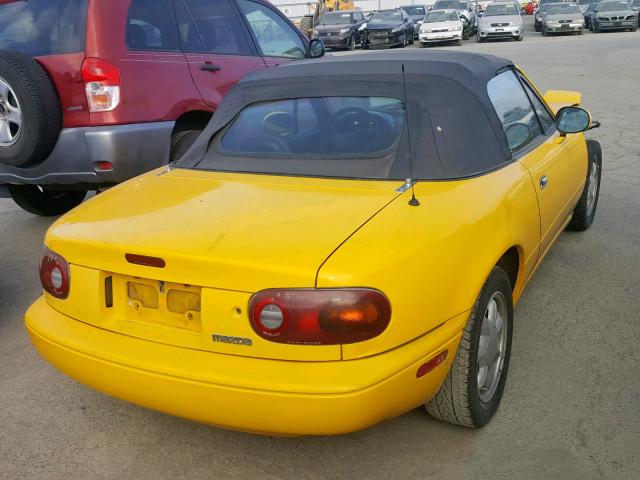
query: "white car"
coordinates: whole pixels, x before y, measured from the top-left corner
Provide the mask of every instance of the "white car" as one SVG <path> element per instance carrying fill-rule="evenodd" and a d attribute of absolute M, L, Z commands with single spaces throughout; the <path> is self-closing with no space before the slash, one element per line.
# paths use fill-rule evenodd
<path fill-rule="evenodd" d="M 463 25 L 457 10 L 433 10 L 427 13 L 420 28 L 418 37 L 420 46 L 424 47 L 432 43 L 441 42 L 450 42 L 455 41 L 458 45 L 462 45 Z"/>

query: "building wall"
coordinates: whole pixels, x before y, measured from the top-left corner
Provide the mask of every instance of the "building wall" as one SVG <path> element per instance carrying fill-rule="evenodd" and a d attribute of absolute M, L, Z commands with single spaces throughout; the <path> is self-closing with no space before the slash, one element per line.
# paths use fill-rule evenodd
<path fill-rule="evenodd" d="M 304 0 L 269 0 L 291 19 L 295 19 L 305 15 L 314 13 L 317 3 Z M 402 5 L 421 4 L 432 5 L 436 0 L 354 0 L 356 9 L 367 11 L 396 8 Z"/>

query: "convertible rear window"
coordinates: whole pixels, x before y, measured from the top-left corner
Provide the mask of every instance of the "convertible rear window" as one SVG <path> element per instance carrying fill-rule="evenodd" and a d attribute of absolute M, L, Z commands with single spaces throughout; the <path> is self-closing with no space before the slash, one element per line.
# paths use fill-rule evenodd
<path fill-rule="evenodd" d="M 265 157 L 330 157 L 379 156 L 392 149 L 399 139 L 403 129 L 405 114 L 402 100 L 379 97 L 318 97 L 290 99 L 264 102 L 251 105 L 242 110 L 220 139 L 220 151 L 227 154 L 247 155 L 261 155 Z"/>
<path fill-rule="evenodd" d="M 6 49 L 15 50 L 30 56 L 37 56 L 81 52 L 85 50 L 85 37 L 88 0 L 21 0 L 9 2 L 0 2 L 0 50 Z"/>

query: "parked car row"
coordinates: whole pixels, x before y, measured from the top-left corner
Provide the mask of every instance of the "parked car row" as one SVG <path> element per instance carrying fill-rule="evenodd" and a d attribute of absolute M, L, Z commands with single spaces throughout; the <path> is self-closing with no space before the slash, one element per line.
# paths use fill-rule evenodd
<path fill-rule="evenodd" d="M 407 6 L 392 10 L 381 10 L 364 15 L 361 11 L 335 12 L 325 14 L 323 21 L 314 31 L 314 38 L 322 39 L 328 47 L 354 50 L 358 44 L 366 49 L 382 47 L 405 46 L 418 39 L 420 47 L 424 47 L 443 42 L 460 44 L 475 34 L 478 43 L 498 39 L 511 39 L 521 42 L 524 38 L 523 16 L 529 7 L 529 13 L 535 13 L 534 29 L 544 35 L 571 33 L 581 35 L 586 27 L 596 32 L 604 30 L 637 30 L 640 0 L 605 0 L 595 4 L 593 0 L 540 0 L 539 4 L 527 3 L 524 8 L 517 0 L 497 0 L 474 4 L 467 0 L 438 0 L 431 6 Z"/>

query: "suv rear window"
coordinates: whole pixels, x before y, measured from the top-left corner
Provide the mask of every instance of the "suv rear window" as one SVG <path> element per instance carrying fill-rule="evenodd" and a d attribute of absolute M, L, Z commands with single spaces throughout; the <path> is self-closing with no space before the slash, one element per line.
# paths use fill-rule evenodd
<path fill-rule="evenodd" d="M 81 52 L 85 50 L 85 43 L 87 8 L 88 0 L 21 0 L 8 3 L 0 4 L 0 50 L 5 49 L 15 50 L 30 56 L 37 56 Z"/>

